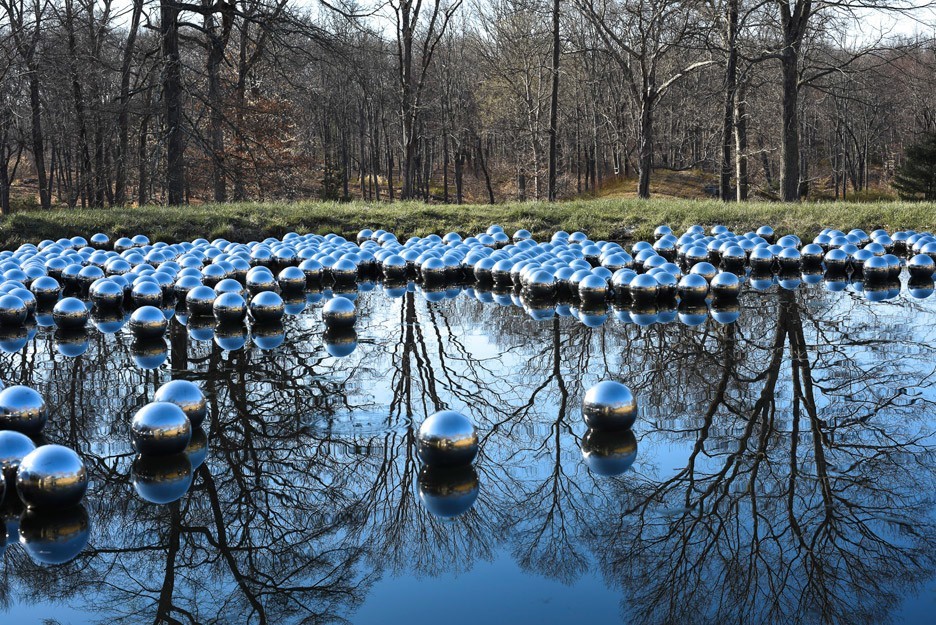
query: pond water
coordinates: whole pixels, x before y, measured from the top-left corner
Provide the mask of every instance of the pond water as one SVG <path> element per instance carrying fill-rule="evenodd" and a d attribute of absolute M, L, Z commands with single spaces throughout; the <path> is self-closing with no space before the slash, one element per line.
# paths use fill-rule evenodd
<path fill-rule="evenodd" d="M 511 304 L 511 295 L 453 288 L 440 295 L 413 287 L 387 292 L 378 284 L 357 292 L 357 335 L 324 336 L 320 310 L 329 293 L 309 295 L 307 308 L 270 330 L 253 339 L 230 331 L 219 339 L 204 327 L 189 331 L 176 315 L 165 343 L 138 345 L 125 330 L 62 343 L 51 328 L 41 326 L 20 350 L 0 355 L 0 379 L 37 388 L 52 408 L 45 438 L 78 449 L 91 473 L 90 491 L 80 510 L 28 519 L 10 496 L 2 509 L 7 532 L 0 583 L 0 617 L 10 623 L 517 623 L 617 622 L 872 623 L 928 621 L 936 607 L 936 520 L 935 509 L 936 298 L 912 299 L 905 290 L 895 299 L 874 303 L 853 287 L 838 293 L 822 287 L 745 289 L 734 324 L 667 311 L 654 325 L 613 309 L 598 328 L 581 324 L 566 305 L 555 314 Z M 136 461 L 129 436 L 129 418 L 173 377 L 197 381 L 209 397 L 210 414 L 185 461 Z M 413 434 L 425 416 L 446 407 L 468 414 L 479 429 L 480 451 L 473 468 L 447 472 L 420 468 Z M 589 434 L 581 417 L 581 398 L 592 383 L 611 378 L 627 383 L 640 402 L 640 415 L 632 433 Z M 28 550 L 86 540 L 87 544 L 66 565 L 38 565 Z M 158 506 L 140 495 L 175 491 L 179 500 Z"/>

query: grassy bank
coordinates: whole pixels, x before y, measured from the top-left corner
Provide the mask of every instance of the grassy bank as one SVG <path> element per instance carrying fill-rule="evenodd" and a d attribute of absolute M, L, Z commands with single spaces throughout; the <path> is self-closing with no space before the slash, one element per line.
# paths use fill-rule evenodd
<path fill-rule="evenodd" d="M 707 226 L 720 223 L 741 232 L 769 223 L 779 232 L 811 237 L 823 227 L 839 228 L 936 230 L 936 204 L 891 202 L 871 203 L 809 203 L 790 205 L 775 203 L 724 204 L 718 201 L 597 199 L 557 203 L 511 203 L 495 205 L 431 205 L 413 202 L 387 204 L 308 202 L 289 204 L 267 204 L 249 203 L 193 206 L 181 208 L 152 207 L 115 209 L 28 211 L 0 218 L 0 248 L 9 249 L 22 243 L 104 232 L 114 237 L 144 233 L 154 240 L 174 241 L 221 237 L 242 241 L 282 235 L 291 231 L 325 233 L 334 232 L 349 236 L 366 227 L 387 229 L 401 236 L 422 235 L 455 231 L 465 234 L 478 232 L 497 222 L 509 232 L 525 227 L 541 238 L 559 229 L 585 231 L 594 239 L 648 238 L 657 225 L 666 223 L 678 231 L 696 223 Z"/>

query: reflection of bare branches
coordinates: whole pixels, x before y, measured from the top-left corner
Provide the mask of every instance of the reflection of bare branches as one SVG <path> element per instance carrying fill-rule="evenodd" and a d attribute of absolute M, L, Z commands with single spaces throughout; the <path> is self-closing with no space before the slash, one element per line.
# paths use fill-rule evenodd
<path fill-rule="evenodd" d="M 932 517 L 934 373 L 933 309 L 916 303 L 914 324 L 900 310 L 818 291 L 745 293 L 738 325 L 648 326 L 611 322 L 592 330 L 561 316 L 535 324 L 519 308 L 488 305 L 463 297 L 431 303 L 409 291 L 396 303 L 368 293 L 359 296 L 359 347 L 344 359 L 328 357 L 316 306 L 286 322 L 287 339 L 278 350 L 224 352 L 213 342 L 194 341 L 177 321 L 172 323 L 169 364 L 149 373 L 134 367 L 127 336 L 89 335 L 89 350 L 76 360 L 56 354 L 51 334 L 43 329 L 18 353 L 0 355 L 0 379 L 37 386 L 54 408 L 48 438 L 80 449 L 93 475 L 91 543 L 77 559 L 59 570 L 36 567 L 17 547 L 8 547 L 0 587 L 0 602 L 57 597 L 94 606 L 103 622 L 296 623 L 345 622 L 383 572 L 424 576 L 468 568 L 503 548 L 528 572 L 569 582 L 594 567 L 626 594 L 629 616 L 643 621 L 880 622 L 914 584 L 933 575 L 936 534 Z M 126 428 L 131 414 L 169 376 L 197 380 L 210 396 L 209 453 L 185 499 L 164 508 L 138 500 L 128 477 L 132 453 Z M 480 495 L 471 511 L 447 522 L 431 516 L 420 503 L 414 433 L 418 420 L 444 406 L 468 412 L 481 430 Z M 613 479 L 590 474 L 580 455 L 579 401 L 586 388 L 605 376 L 623 380 L 635 391 L 642 409 L 636 430 L 640 452 L 634 471 Z"/>

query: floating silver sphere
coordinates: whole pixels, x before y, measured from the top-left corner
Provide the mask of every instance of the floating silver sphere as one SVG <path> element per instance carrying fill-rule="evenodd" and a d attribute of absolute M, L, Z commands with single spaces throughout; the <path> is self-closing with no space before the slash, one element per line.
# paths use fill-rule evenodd
<path fill-rule="evenodd" d="M 169 455 L 183 452 L 191 438 L 192 426 L 185 412 L 177 404 L 166 401 L 157 401 L 147 404 L 137 411 L 131 422 L 131 436 L 134 447 L 140 454 L 155 455 Z"/>
<path fill-rule="evenodd" d="M 653 275 L 645 274 L 640 274 L 632 278 L 628 284 L 628 290 L 632 298 L 637 302 L 645 303 L 655 301 L 659 294 L 660 288 L 660 283 Z"/>
<path fill-rule="evenodd" d="M 189 456 L 185 452 L 168 455 L 137 455 L 131 467 L 131 480 L 138 495 L 145 501 L 159 505 L 164 505 L 181 499 L 188 491 L 192 484 L 193 472 L 193 465 Z"/>
<path fill-rule="evenodd" d="M 583 438 L 581 448 L 584 461 L 591 471 L 597 475 L 605 477 L 617 476 L 626 472 L 633 464 L 637 456 L 637 441 L 632 429 L 614 431 L 589 429 Z"/>
<path fill-rule="evenodd" d="M 356 309 L 354 303 L 350 300 L 344 297 L 334 297 L 327 301 L 322 311 L 322 317 L 327 326 L 338 328 L 352 327 L 356 321 Z"/>
<path fill-rule="evenodd" d="M 890 277 L 890 268 L 887 260 L 880 256 L 873 256 L 864 261 L 862 268 L 862 276 L 867 281 L 882 282 Z"/>
<path fill-rule="evenodd" d="M 30 291 L 34 294 L 38 301 L 44 304 L 48 304 L 56 301 L 61 293 L 61 288 L 57 280 L 50 276 L 41 276 L 33 281 L 30 286 Z"/>
<path fill-rule="evenodd" d="M 336 282 L 347 284 L 352 283 L 358 278 L 358 269 L 357 264 L 352 261 L 345 258 L 340 258 L 331 266 L 331 275 Z"/>
<path fill-rule="evenodd" d="M 431 415 L 421 425 L 417 434 L 417 451 L 424 464 L 435 466 L 454 466 L 470 464 L 478 453 L 478 436 L 475 428 L 468 417 L 458 412 L 450 410 L 442 410 Z"/>
<path fill-rule="evenodd" d="M 88 474 L 83 462 L 76 452 L 69 448 L 59 445 L 43 445 L 28 454 L 22 461 L 17 472 L 16 487 L 22 501 L 30 508 L 63 508 L 78 505 L 88 489 Z"/>
<path fill-rule="evenodd" d="M 307 284 L 314 284 L 320 282 L 323 276 L 324 269 L 321 263 L 312 257 L 301 262 L 298 267 L 304 274 Z"/>
<path fill-rule="evenodd" d="M 525 286 L 530 297 L 537 298 L 551 298 L 556 295 L 557 287 L 557 283 L 555 277 L 552 272 L 544 269 L 539 269 L 531 274 Z"/>
<path fill-rule="evenodd" d="M 0 295 L 0 325 L 15 326 L 21 325 L 26 319 L 28 315 L 28 310 L 24 301 L 20 298 L 14 295 L 6 294 L 8 295 Z"/>
<path fill-rule="evenodd" d="M 907 260 L 907 266 L 910 276 L 916 278 L 932 278 L 936 270 L 936 263 L 928 254 L 918 254 Z"/>
<path fill-rule="evenodd" d="M 521 241 L 530 240 L 532 237 L 531 233 L 527 230 L 523 229 L 519 229 L 514 233 L 512 238 L 515 244 Z"/>
<path fill-rule="evenodd" d="M 158 307 L 162 305 L 164 294 L 161 286 L 156 282 L 149 279 L 140 279 L 138 278 L 131 290 L 131 300 L 134 307 L 147 306 L 151 306 Z"/>
<path fill-rule="evenodd" d="M 27 435 L 35 435 L 40 433 L 48 418 L 48 409 L 44 398 L 36 391 L 26 386 L 17 385 L 4 388 L 0 393 L 0 429 L 17 431 Z"/>
<path fill-rule="evenodd" d="M 584 301 L 603 301 L 608 297 L 609 291 L 609 287 L 608 280 L 592 273 L 590 273 L 581 279 L 578 285 L 578 294 L 580 299 Z"/>
<path fill-rule="evenodd" d="M 124 290 L 122 286 L 111 280 L 106 278 L 95 281 L 91 286 L 89 290 L 89 294 L 90 298 L 95 305 L 102 308 L 114 308 L 118 307 L 123 303 L 124 297 Z"/>
<path fill-rule="evenodd" d="M 705 299 L 709 290 L 709 284 L 703 276 L 691 273 L 684 276 L 679 282 L 677 289 L 680 298 L 686 301 L 701 301 Z"/>
<path fill-rule="evenodd" d="M 709 282 L 718 274 L 718 270 L 709 262 L 704 261 L 694 264 L 690 271 L 691 274 L 699 275 Z"/>
<path fill-rule="evenodd" d="M 775 232 L 770 226 L 764 225 L 757 229 L 756 235 L 762 238 L 768 242 L 766 243 L 772 244 L 775 239 Z"/>
<path fill-rule="evenodd" d="M 285 313 L 285 305 L 281 296 L 274 292 L 270 291 L 264 291 L 251 298 L 249 305 L 249 311 L 252 318 L 257 321 L 263 323 L 273 322 L 281 320 Z"/>
<path fill-rule="evenodd" d="M 217 296 L 226 293 L 235 293 L 243 297 L 245 296 L 245 289 L 238 281 L 231 278 L 226 278 L 219 281 L 213 288 Z"/>
<path fill-rule="evenodd" d="M 135 310 L 131 315 L 129 321 L 128 326 L 135 336 L 148 339 L 162 337 L 168 326 L 168 322 L 162 310 L 153 306 L 145 305 Z"/>
<path fill-rule="evenodd" d="M 721 272 L 714 277 L 710 283 L 710 288 L 713 295 L 717 298 L 737 298 L 741 291 L 741 283 L 739 278 L 734 273 L 728 272 Z"/>
<path fill-rule="evenodd" d="M 208 316 L 213 314 L 213 307 L 217 296 L 213 288 L 203 285 L 191 288 L 186 296 L 185 303 L 190 316 Z"/>
<path fill-rule="evenodd" d="M 36 448 L 34 442 L 27 436 L 21 432 L 10 430 L 0 430 L 0 470 L 2 470 L 2 476 L 11 486 L 15 484 L 16 473 L 23 459 Z M 2 489 L 0 489 L 0 501 L 2 501 Z M 0 478 L 0 483 L 4 482 Z"/>
<path fill-rule="evenodd" d="M 849 255 L 844 251 L 840 249 L 833 249 L 825 254 L 824 261 L 827 271 L 832 272 L 845 272 L 848 266 L 849 260 Z"/>
<path fill-rule="evenodd" d="M 280 271 L 277 277 L 277 282 L 283 292 L 301 292 L 306 288 L 307 282 L 307 276 L 305 272 L 298 267 L 293 266 L 289 266 Z"/>
<path fill-rule="evenodd" d="M 247 304 L 243 297 L 236 293 L 223 293 L 215 298 L 212 308 L 213 315 L 218 322 L 225 323 L 237 323 L 241 321 L 246 317 L 247 311 Z"/>
<path fill-rule="evenodd" d="M 628 387 L 618 382 L 610 380 L 605 380 L 591 387 L 586 393 L 583 400 L 582 411 L 584 419 L 589 428 L 604 430 L 624 430 L 632 428 L 637 416 L 637 401 Z"/>
<path fill-rule="evenodd" d="M 423 504 L 432 515 L 444 519 L 454 518 L 468 511 L 476 501 L 479 491 L 479 481 L 477 471 L 470 464 L 459 466 L 438 466 L 424 465 L 420 471 L 418 481 L 419 496 Z"/>
<path fill-rule="evenodd" d="M 407 269 L 407 262 L 402 256 L 395 254 L 391 254 L 386 257 L 381 264 L 381 268 L 384 276 L 390 280 L 401 279 L 405 278 Z"/>
<path fill-rule="evenodd" d="M 159 387 L 154 396 L 154 402 L 167 402 L 177 405 L 182 410 L 193 426 L 197 427 L 201 425 L 207 415 L 208 410 L 206 397 L 199 386 L 191 381 L 183 380 L 172 380 Z"/>
<path fill-rule="evenodd" d="M 109 244 L 110 240 L 106 234 L 102 233 L 97 233 L 91 236 L 90 241 L 91 246 L 97 249 L 102 250 L 107 248 Z"/>
<path fill-rule="evenodd" d="M 67 297 L 57 302 L 54 307 L 52 313 L 53 321 L 58 328 L 65 329 L 76 329 L 85 327 L 89 318 L 89 312 L 86 305 L 79 299 L 72 297 Z"/>
<path fill-rule="evenodd" d="M 752 269 L 757 271 L 768 272 L 772 270 L 775 259 L 775 255 L 768 247 L 759 247 L 753 249 L 749 257 L 749 262 Z"/>

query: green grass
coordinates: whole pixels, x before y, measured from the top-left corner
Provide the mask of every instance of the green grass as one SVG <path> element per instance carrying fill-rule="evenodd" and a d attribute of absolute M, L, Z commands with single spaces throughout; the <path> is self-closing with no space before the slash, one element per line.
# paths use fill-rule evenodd
<path fill-rule="evenodd" d="M 28 242 L 104 232 L 113 237 L 145 233 L 153 240 L 175 241 L 222 237 L 243 242 L 271 236 L 279 237 L 290 231 L 324 233 L 334 232 L 350 237 L 364 227 L 389 229 L 401 237 L 455 231 L 465 234 L 474 234 L 497 222 L 509 232 L 519 228 L 529 229 L 536 237 L 545 237 L 557 230 L 584 231 L 594 239 L 624 240 L 650 237 L 655 226 L 666 223 L 678 232 L 695 223 L 707 226 L 721 223 L 736 231 L 745 231 L 770 223 L 777 231 L 811 238 L 823 227 L 897 230 L 901 229 L 936 230 L 936 204 L 897 202 L 861 203 L 815 203 L 789 204 L 758 202 L 728 205 L 717 201 L 671 200 L 594 199 L 555 203 L 510 203 L 494 205 L 439 205 L 409 202 L 371 204 L 362 202 L 339 204 L 327 202 L 203 205 L 178 208 L 156 207 L 78 210 L 24 211 L 0 219 L 0 247 L 7 249 Z"/>

